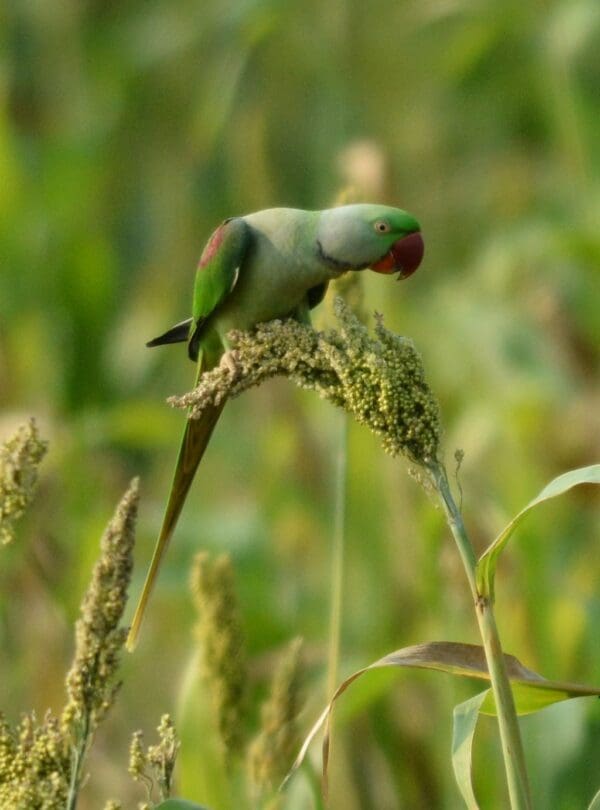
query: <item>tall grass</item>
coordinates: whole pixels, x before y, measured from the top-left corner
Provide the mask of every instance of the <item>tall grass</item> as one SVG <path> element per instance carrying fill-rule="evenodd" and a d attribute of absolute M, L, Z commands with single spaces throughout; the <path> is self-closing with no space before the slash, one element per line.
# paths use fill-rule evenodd
<path fill-rule="evenodd" d="M 366 279 L 366 309 L 383 311 L 390 327 L 417 340 L 444 411 L 447 448 L 463 447 L 464 517 L 477 550 L 546 481 L 565 469 L 582 467 L 598 456 L 597 348 L 600 344 L 597 211 L 598 142 L 596 38 L 598 26 L 595 0 L 497 4 L 344 2 L 325 7 L 315 2 L 145 3 L 12 3 L 0 11 L 0 431 L 3 437 L 33 413 L 53 445 L 35 507 L 23 520 L 25 543 L 3 549 L 0 576 L 1 703 L 17 723 L 17 707 L 60 708 L 70 647 L 65 625 L 74 622 L 106 517 L 134 474 L 145 481 L 137 555 L 146 559 L 161 512 L 181 419 L 162 404 L 166 394 L 188 388 L 193 372 L 178 351 L 145 352 L 143 342 L 188 313 L 193 269 L 208 233 L 222 217 L 276 204 L 322 208 L 347 176 L 347 147 L 367 141 L 381 157 L 383 184 L 362 194 L 414 210 L 425 228 L 427 260 L 408 286 Z M 112 776 L 116 795 L 127 796 L 129 779 L 107 753 L 117 748 L 125 762 L 131 728 L 153 729 L 159 713 L 174 706 L 193 621 L 186 583 L 191 558 L 200 546 L 233 554 L 250 657 L 259 667 L 272 651 L 300 632 L 318 680 L 328 644 L 331 439 L 336 416 L 308 396 L 276 383 L 230 405 L 191 498 L 137 659 L 126 661 L 120 711 L 110 716 L 92 754 Z M 349 427 L 343 675 L 395 646 L 428 637 L 476 641 L 463 595 L 463 574 L 446 545 L 442 514 L 433 510 L 363 428 Z M 597 572 L 588 551 L 598 523 L 592 497 L 583 489 L 533 516 L 503 562 L 499 614 L 503 644 L 545 674 L 592 683 L 599 681 Z M 415 724 L 415 707 L 425 705 L 445 717 L 469 689 L 425 674 L 390 692 L 375 679 L 358 683 L 339 713 L 341 766 L 331 787 L 350 810 L 368 800 L 385 807 L 400 790 L 415 808 L 456 808 L 457 796 L 447 765 L 450 725 Z M 597 706 L 579 713 L 553 708 L 522 722 L 533 793 L 551 810 L 583 806 L 594 790 L 599 747 Z M 485 807 L 498 806 L 502 773 L 476 767 L 478 796 Z M 496 746 L 492 722 L 480 723 L 476 756 L 495 762 Z M 144 670 L 155 675 L 143 694 L 134 685 Z M 90 783 L 90 808 L 105 799 Z"/>

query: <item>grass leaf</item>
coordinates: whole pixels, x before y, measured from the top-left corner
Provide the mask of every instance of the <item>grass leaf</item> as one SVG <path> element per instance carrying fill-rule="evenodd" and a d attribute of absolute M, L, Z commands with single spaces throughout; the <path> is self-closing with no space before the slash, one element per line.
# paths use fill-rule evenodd
<path fill-rule="evenodd" d="M 397 650 L 381 658 L 370 665 L 355 672 L 342 682 L 306 737 L 299 753 L 282 786 L 282 788 L 302 763 L 310 745 L 321 728 L 325 728 L 323 747 L 323 790 L 326 796 L 329 752 L 329 726 L 334 703 L 348 688 L 352 683 L 368 671 L 389 667 L 401 667 L 437 670 L 458 676 L 490 681 L 483 648 L 477 645 L 449 642 L 428 642 Z M 600 695 L 600 687 L 596 687 L 550 680 L 527 668 L 514 656 L 505 654 L 504 659 L 513 690 L 517 712 L 522 715 L 534 712 L 553 703 L 577 697 Z M 493 693 L 489 690 L 483 694 L 479 708 L 482 713 L 496 715 Z"/>
<path fill-rule="evenodd" d="M 479 806 L 475 797 L 472 784 L 472 754 L 473 740 L 481 706 L 490 690 L 485 690 L 459 705 L 455 706 L 453 714 L 452 761 L 456 781 L 468 810 L 479 810 Z"/>
<path fill-rule="evenodd" d="M 600 484 L 600 464 L 596 464 L 570 471 L 561 475 L 554 479 L 531 501 L 518 513 L 494 540 L 480 558 L 476 573 L 478 590 L 484 596 L 493 595 L 495 571 L 498 558 L 506 545 L 507 541 L 524 518 L 534 507 L 546 501 L 563 494 L 575 486 L 587 483 Z"/>
<path fill-rule="evenodd" d="M 600 810 L 600 790 L 599 790 L 594 797 L 591 802 L 588 808 L 588 810 Z"/>

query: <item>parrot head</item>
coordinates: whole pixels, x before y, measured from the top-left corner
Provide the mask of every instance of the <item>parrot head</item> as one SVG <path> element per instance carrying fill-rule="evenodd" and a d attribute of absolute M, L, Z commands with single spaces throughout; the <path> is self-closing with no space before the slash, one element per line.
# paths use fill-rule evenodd
<path fill-rule="evenodd" d="M 317 233 L 317 245 L 324 260 L 340 269 L 355 270 L 371 269 L 376 272 L 386 274 L 399 273 L 398 280 L 408 278 L 420 265 L 424 252 L 424 246 L 419 224 L 413 216 L 403 210 L 386 206 L 367 204 L 356 204 L 331 209 L 322 212 Z"/>

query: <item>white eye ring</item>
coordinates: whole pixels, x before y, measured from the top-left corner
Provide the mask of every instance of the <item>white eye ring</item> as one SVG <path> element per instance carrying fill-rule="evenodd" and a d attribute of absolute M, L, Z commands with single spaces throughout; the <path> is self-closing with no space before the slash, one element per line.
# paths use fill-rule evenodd
<path fill-rule="evenodd" d="M 391 232 L 391 227 L 389 223 L 382 220 L 380 220 L 375 222 L 373 227 L 377 232 L 382 234 Z"/>

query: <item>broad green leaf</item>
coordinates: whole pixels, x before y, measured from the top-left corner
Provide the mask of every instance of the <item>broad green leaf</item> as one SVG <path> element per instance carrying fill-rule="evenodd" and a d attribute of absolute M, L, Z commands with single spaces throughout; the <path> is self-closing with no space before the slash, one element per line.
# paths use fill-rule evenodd
<path fill-rule="evenodd" d="M 479 559 L 476 572 L 478 592 L 485 596 L 494 596 L 494 580 L 497 561 L 509 538 L 527 514 L 536 506 L 548 500 L 563 494 L 575 486 L 586 483 L 600 484 L 600 464 L 597 464 L 567 472 L 554 479 L 531 501 L 518 513 L 495 539 Z"/>
<path fill-rule="evenodd" d="M 588 808 L 588 810 L 600 810 L 600 790 L 599 790 L 594 797 Z"/>
<path fill-rule="evenodd" d="M 357 671 L 343 681 L 309 732 L 293 765 L 285 780 L 284 784 L 300 766 L 312 741 L 321 728 L 325 728 L 323 747 L 323 785 L 326 794 L 329 750 L 329 725 L 334 704 L 353 682 L 367 672 L 384 667 L 400 667 L 430 669 L 445 672 L 453 675 L 490 681 L 483 647 L 476 645 L 448 642 L 430 642 L 400 649 Z M 577 697 L 600 695 L 600 688 L 549 680 L 527 668 L 514 656 L 505 654 L 504 658 L 507 671 L 513 690 L 517 712 L 521 714 L 532 713 L 553 703 Z M 495 715 L 496 711 L 492 693 L 490 689 L 484 695 L 479 709 L 482 713 Z"/>
<path fill-rule="evenodd" d="M 472 754 L 473 740 L 481 706 L 490 690 L 485 691 L 456 706 L 453 713 L 452 762 L 457 784 L 465 802 L 468 810 L 479 810 L 479 806 L 475 797 L 472 784 Z"/>
<path fill-rule="evenodd" d="M 209 810 L 206 807 L 183 799 L 168 799 L 155 807 L 155 810 Z"/>

